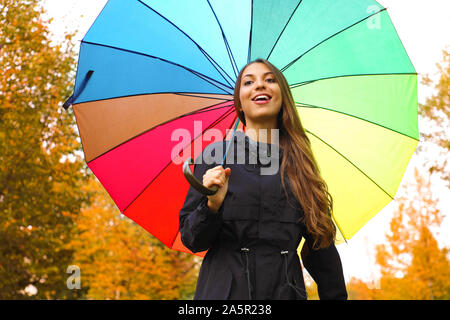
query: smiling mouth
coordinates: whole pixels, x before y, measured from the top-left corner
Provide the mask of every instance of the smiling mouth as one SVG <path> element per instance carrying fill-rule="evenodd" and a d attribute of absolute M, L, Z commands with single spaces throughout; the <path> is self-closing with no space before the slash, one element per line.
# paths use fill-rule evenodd
<path fill-rule="evenodd" d="M 252 101 L 257 102 L 267 102 L 272 99 L 271 98 L 269 95 L 262 94 L 264 95 L 259 95 L 252 99 Z"/>

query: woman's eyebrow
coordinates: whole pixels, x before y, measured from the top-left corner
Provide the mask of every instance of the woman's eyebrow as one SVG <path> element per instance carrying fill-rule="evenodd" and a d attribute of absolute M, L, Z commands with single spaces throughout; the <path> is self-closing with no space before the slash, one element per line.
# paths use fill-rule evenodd
<path fill-rule="evenodd" d="M 242 77 L 242 78 L 249 77 L 254 77 L 254 74 L 247 74 Z M 274 73 L 270 71 L 263 74 L 265 76 L 269 74 L 273 74 Z"/>

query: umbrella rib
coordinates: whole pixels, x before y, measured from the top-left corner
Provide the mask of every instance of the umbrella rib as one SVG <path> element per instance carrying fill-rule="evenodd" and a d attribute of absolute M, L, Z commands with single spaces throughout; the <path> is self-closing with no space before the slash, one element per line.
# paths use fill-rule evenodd
<path fill-rule="evenodd" d="M 289 85 L 291 89 L 316 82 L 317 81 L 333 79 L 357 76 L 374 76 L 395 75 L 417 75 L 417 73 L 405 72 L 407 73 L 374 73 L 376 74 L 366 73 L 358 74 L 340 75 L 327 77 L 311 80 L 309 80 Z"/>
<path fill-rule="evenodd" d="M 396 133 L 404 136 L 414 140 L 419 141 L 418 139 L 410 136 L 406 134 L 378 123 L 347 113 L 337 110 L 325 107 L 317 106 L 309 104 L 297 102 L 295 102 L 296 106 L 299 107 L 315 109 L 320 109 L 329 111 L 337 113 L 363 121 L 377 126 Z"/>
<path fill-rule="evenodd" d="M 139 133 L 132 137 L 111 148 L 90 160 L 88 163 L 89 163 L 99 158 L 109 152 L 134 139 L 137 137 L 142 135 L 160 126 L 168 123 L 175 120 L 191 115 L 199 113 L 207 112 L 216 110 L 224 108 L 230 107 L 230 105 L 222 106 L 223 107 L 218 107 L 207 110 L 205 110 L 205 109 L 217 106 L 218 105 L 222 103 L 218 103 L 213 105 L 207 106 L 196 111 L 181 115 L 177 117 L 168 120 L 155 126 L 144 131 Z"/>
<path fill-rule="evenodd" d="M 211 78 L 201 73 L 179 64 L 165 59 L 147 54 L 140 52 L 127 49 L 113 46 L 104 44 L 96 43 L 82 40 L 82 43 L 97 46 L 105 47 L 116 50 L 126 52 L 143 56 L 162 61 L 169 64 L 179 67 L 193 74 L 203 80 L 215 86 L 221 90 L 227 93 L 224 89 L 219 87 L 214 82 L 218 83 L 231 90 L 233 90 L 233 88 L 221 82 Z"/>
<path fill-rule="evenodd" d="M 157 14 L 162 18 L 172 25 L 177 29 L 189 39 L 199 48 L 201 53 L 210 61 L 214 61 L 215 62 L 210 64 L 221 74 L 225 74 L 230 79 L 232 79 L 225 70 L 223 70 L 217 62 L 211 57 L 206 52 L 203 48 L 187 34 L 177 26 L 177 25 L 161 14 L 147 4 L 141 1 L 142 0 L 136 0 L 139 2 L 143 5 Z M 224 78 L 227 82 L 232 88 L 232 84 L 228 82 L 228 80 Z"/>
<path fill-rule="evenodd" d="M 221 109 L 226 108 L 231 106 L 229 105 L 225 105 L 227 106 L 224 106 L 213 108 L 207 110 L 203 109 L 192 111 L 194 112 L 187 113 L 182 116 L 183 117 L 196 114 L 199 114 L 212 111 Z"/>
<path fill-rule="evenodd" d="M 187 144 L 186 148 L 184 148 L 179 152 L 183 151 L 189 146 L 199 137 L 203 135 L 206 131 L 225 119 L 227 117 L 231 114 L 232 114 L 233 110 L 231 108 L 230 111 L 225 112 L 222 116 L 217 119 L 205 129 L 202 132 L 199 136 L 193 138 L 189 144 Z M 169 161 L 158 173 L 142 190 L 122 211 L 123 214 L 133 202 L 146 190 L 148 186 L 152 184 L 154 180 L 156 180 L 159 176 L 172 162 L 173 161 Z"/>
<path fill-rule="evenodd" d="M 74 104 L 74 105 L 86 103 L 91 102 L 95 102 L 109 100 L 139 96 L 151 95 L 166 94 L 173 94 L 185 96 L 189 96 L 203 98 L 208 99 L 223 100 L 224 102 L 231 101 L 233 100 L 224 98 L 223 99 L 214 97 L 208 97 L 207 95 L 212 93 L 196 93 L 196 95 L 192 94 L 188 92 L 184 93 L 185 92 L 155 92 L 153 93 L 143 93 L 127 95 L 113 97 L 98 99 L 80 102 Z M 204 96 L 201 95 L 203 94 Z"/>
<path fill-rule="evenodd" d="M 174 94 L 183 96 L 194 97 L 209 99 L 222 100 L 226 101 L 225 102 L 229 101 L 233 101 L 233 96 L 231 95 L 226 95 L 229 97 L 224 97 L 224 98 L 208 96 L 208 93 L 202 93 L 196 94 L 198 93 L 193 94 L 189 93 L 172 93 Z M 230 97 L 232 98 L 227 98 Z"/>
<path fill-rule="evenodd" d="M 235 61 L 234 56 L 229 45 L 228 41 L 223 33 L 224 42 L 227 49 L 227 52 L 229 57 L 232 64 L 234 74 L 237 79 L 237 65 Z M 220 23 L 219 24 L 220 26 Z"/>
<path fill-rule="evenodd" d="M 233 71 L 236 77 L 237 77 L 237 65 L 230 47 L 228 41 L 224 32 L 221 24 L 209 0 L 206 0 L 218 24 L 221 31 L 224 42 L 227 49 L 227 52 L 231 63 L 233 67 Z"/>
<path fill-rule="evenodd" d="M 222 83 L 219 83 L 225 86 L 224 87 L 228 90 L 224 90 L 224 89 L 219 87 L 207 79 L 203 79 L 205 76 L 204 75 L 199 73 L 195 71 L 192 71 L 192 73 L 193 73 L 199 77 L 215 86 L 221 90 L 229 94 L 232 94 L 233 92 L 233 88 L 229 86 L 227 86 Z M 215 81 L 214 79 L 213 81 Z"/>
<path fill-rule="evenodd" d="M 318 43 L 299 56 L 279 70 L 283 72 L 287 70 L 290 67 L 296 62 L 308 53 L 319 46 L 335 36 L 343 32 L 360 23 L 386 10 L 386 8 L 382 8 L 382 9 L 366 17 L 339 31 L 335 33 L 323 40 Z"/>
<path fill-rule="evenodd" d="M 291 19 L 294 15 L 298 8 L 302 2 L 304 0 L 300 0 L 296 7 L 293 11 L 282 30 L 269 53 L 266 59 L 267 60 L 269 60 L 270 57 L 279 40 L 284 32 Z"/>
<path fill-rule="evenodd" d="M 254 0 L 251 0 L 251 7 L 250 22 L 249 39 L 248 48 L 248 52 L 247 63 L 249 63 L 250 62 L 251 54 L 252 35 L 253 31 L 253 14 Z"/>
<path fill-rule="evenodd" d="M 311 130 L 305 129 L 305 131 L 313 136 L 329 147 L 344 159 L 348 162 L 374 184 L 388 196 L 392 199 L 390 200 L 395 200 L 393 196 L 392 196 L 377 183 L 363 171 L 349 159 L 346 157 L 332 146 L 328 143 L 323 140 L 315 134 L 310 131 Z"/>
<path fill-rule="evenodd" d="M 201 48 L 199 48 L 205 56 L 209 61 L 211 64 L 216 65 L 222 70 L 224 70 L 209 56 L 210 55 Z M 224 72 L 225 73 L 221 74 L 225 79 L 228 84 L 232 87 L 233 87 L 232 83 L 234 83 L 234 81 L 228 74 Z"/>

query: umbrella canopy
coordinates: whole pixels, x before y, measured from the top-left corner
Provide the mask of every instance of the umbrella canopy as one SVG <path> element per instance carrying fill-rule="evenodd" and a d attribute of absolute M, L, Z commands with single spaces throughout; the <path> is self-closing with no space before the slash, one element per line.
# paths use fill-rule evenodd
<path fill-rule="evenodd" d="M 371 0 L 145 0 L 109 0 L 81 42 L 74 93 L 65 106 L 72 104 L 77 121 L 87 164 L 108 192 L 122 213 L 143 227 L 170 248 L 190 252 L 181 243 L 178 228 L 178 214 L 190 186 L 183 176 L 182 161 L 188 157 L 196 158 L 213 139 L 203 139 L 209 129 L 217 129 L 225 135 L 237 122 L 232 95 L 235 80 L 240 69 L 249 61 L 263 57 L 282 70 L 290 85 L 300 118 L 309 138 L 322 175 L 334 200 L 333 217 L 343 237 L 348 240 L 368 221 L 394 198 L 406 167 L 418 143 L 417 106 L 417 74 L 398 36 L 385 8 Z M 181 141 L 173 135 L 178 129 L 191 138 Z"/>

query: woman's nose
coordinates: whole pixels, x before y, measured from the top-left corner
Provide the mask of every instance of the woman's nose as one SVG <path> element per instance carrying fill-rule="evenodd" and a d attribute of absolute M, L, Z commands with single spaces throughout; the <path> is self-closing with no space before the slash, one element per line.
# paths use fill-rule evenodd
<path fill-rule="evenodd" d="M 256 87 L 259 88 L 263 88 L 265 87 L 265 83 L 263 79 L 262 81 L 261 79 L 259 80 L 254 81 L 256 82 Z"/>

